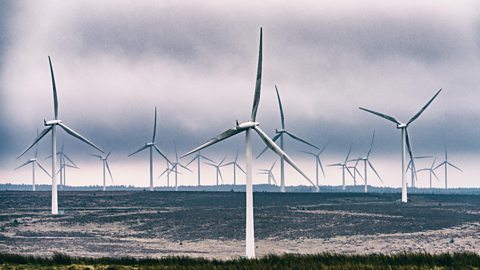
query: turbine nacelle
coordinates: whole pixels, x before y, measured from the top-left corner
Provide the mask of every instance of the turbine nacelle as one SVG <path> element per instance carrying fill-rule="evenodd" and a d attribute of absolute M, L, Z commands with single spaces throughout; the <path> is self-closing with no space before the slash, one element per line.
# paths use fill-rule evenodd
<path fill-rule="evenodd" d="M 30 160 L 29 158 L 29 162 L 33 162 L 37 160 L 35 158 L 31 158 Z"/>
<path fill-rule="evenodd" d="M 62 120 L 54 120 L 46 121 L 44 118 L 44 125 L 47 126 L 52 126 L 62 123 Z"/>
<path fill-rule="evenodd" d="M 151 147 L 155 145 L 155 143 L 152 142 L 144 144 L 148 147 Z"/>
<path fill-rule="evenodd" d="M 401 129 L 409 127 L 408 126 L 408 124 L 402 123 L 398 124 L 397 125 L 397 129 Z"/>
<path fill-rule="evenodd" d="M 286 131 L 286 129 L 276 129 L 276 133 L 278 134 L 279 133 L 285 133 Z"/>
<path fill-rule="evenodd" d="M 238 122 L 237 120 L 236 125 L 237 129 L 245 129 L 254 128 L 254 127 L 259 125 L 259 123 L 258 122 L 248 121 L 249 122 L 238 123 Z"/>

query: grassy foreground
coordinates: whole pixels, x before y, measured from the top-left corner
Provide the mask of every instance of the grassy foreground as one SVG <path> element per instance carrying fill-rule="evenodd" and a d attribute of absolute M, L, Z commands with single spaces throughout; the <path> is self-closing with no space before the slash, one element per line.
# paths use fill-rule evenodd
<path fill-rule="evenodd" d="M 280 256 L 272 255 L 253 260 L 241 259 L 236 259 L 223 261 L 219 260 L 199 259 L 184 257 L 170 257 L 158 259 L 149 258 L 137 259 L 128 257 L 120 258 L 101 258 L 73 257 L 58 253 L 50 257 L 25 256 L 21 255 L 0 253 L 0 269 L 129 269 L 343 269 L 451 269 L 480 269 L 480 256 L 474 253 L 461 253 L 432 255 L 425 253 L 405 253 L 390 255 L 342 255 L 330 254 L 306 255 L 286 255 Z"/>

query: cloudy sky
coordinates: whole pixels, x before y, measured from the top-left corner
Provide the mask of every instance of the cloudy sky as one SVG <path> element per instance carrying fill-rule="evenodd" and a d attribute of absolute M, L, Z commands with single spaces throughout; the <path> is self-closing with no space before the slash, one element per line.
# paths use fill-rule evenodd
<path fill-rule="evenodd" d="M 175 141 L 181 154 L 239 122 L 249 119 L 255 81 L 259 28 L 264 30 L 264 70 L 258 119 L 263 129 L 272 136 L 280 124 L 274 86 L 280 89 L 289 130 L 319 146 L 332 139 L 323 157 L 324 164 L 339 162 L 345 156 L 349 145 L 353 142 L 353 157 L 366 152 L 373 129 L 377 133 L 372 160 L 388 186 L 400 186 L 400 133 L 393 124 L 359 110 L 361 106 L 384 112 L 407 122 L 439 88 L 444 89 L 428 110 L 409 128 L 415 154 L 442 157 L 444 147 L 448 147 L 450 160 L 463 169 L 463 173 L 451 171 L 449 179 L 452 186 L 479 186 L 477 177 L 480 149 L 479 109 L 480 93 L 480 3 L 476 1 L 321 1 L 314 4 L 310 1 L 211 1 L 194 4 L 190 1 L 90 1 L 0 1 L 0 169 L 0 183 L 30 183 L 30 169 L 12 170 L 31 156 L 32 151 L 16 161 L 15 157 L 35 138 L 35 129 L 43 129 L 43 120 L 53 118 L 53 103 L 47 55 L 52 57 L 58 89 L 60 119 L 107 151 L 113 150 L 111 164 L 116 184 L 148 185 L 148 153 L 142 153 L 130 158 L 125 157 L 151 138 L 154 107 L 159 108 L 158 145 L 173 158 Z M 61 132 L 59 145 L 64 141 L 65 149 L 82 169 L 68 172 L 70 185 L 100 184 L 102 163 L 86 155 L 94 150 Z M 212 158 L 233 157 L 238 149 L 243 158 L 244 140 L 240 135 L 203 152 Z M 314 178 L 313 160 L 299 152 L 310 149 L 287 138 L 285 148 L 309 175 Z M 339 184 L 341 175 L 339 169 L 327 167 L 325 184 Z M 289 185 L 307 183 L 289 167 L 286 180 Z M 255 163 L 256 169 L 268 166 L 276 159 L 270 152 Z M 50 138 L 44 138 L 39 146 L 41 159 L 49 154 Z M 181 177 L 182 184 L 194 184 L 196 174 L 184 173 Z M 204 176 L 206 183 L 214 184 L 214 171 L 205 167 Z M 427 186 L 427 175 L 420 175 L 420 186 Z M 165 165 L 160 159 L 156 164 L 156 172 L 163 170 Z M 231 183 L 230 170 L 224 170 L 225 181 Z M 255 153 L 261 151 L 261 142 L 255 139 Z M 417 167 L 429 166 L 432 160 L 424 160 Z M 39 177 L 39 183 L 49 183 L 47 178 Z M 371 174 L 372 184 L 381 185 Z M 262 177 L 257 177 L 255 183 L 266 182 Z M 165 180 L 160 179 L 155 184 L 164 186 Z"/>

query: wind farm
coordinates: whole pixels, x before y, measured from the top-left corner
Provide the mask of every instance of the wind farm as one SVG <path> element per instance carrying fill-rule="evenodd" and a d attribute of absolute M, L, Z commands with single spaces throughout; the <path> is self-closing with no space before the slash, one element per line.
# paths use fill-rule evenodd
<path fill-rule="evenodd" d="M 134 6 L 119 1 L 115 11 L 110 4 L 50 5 L 13 3 L 0 11 L 0 59 L 0 209 L 0 267 L 30 269 L 53 267 L 60 269 L 102 269 L 108 266 L 131 268 L 239 269 L 258 268 L 273 269 L 382 269 L 395 266 L 416 269 L 470 269 L 480 260 L 477 244 L 480 240 L 478 163 L 480 159 L 477 95 L 479 61 L 473 16 L 480 4 L 464 3 L 449 8 L 426 1 L 425 5 L 398 3 L 395 16 L 385 3 L 370 3 L 362 15 L 355 11 L 366 7 L 352 1 L 340 7 L 325 3 L 246 3 L 169 3 L 148 1 Z M 38 33 L 30 30 L 38 24 Z M 36 18 L 39 13 L 50 18 Z"/>

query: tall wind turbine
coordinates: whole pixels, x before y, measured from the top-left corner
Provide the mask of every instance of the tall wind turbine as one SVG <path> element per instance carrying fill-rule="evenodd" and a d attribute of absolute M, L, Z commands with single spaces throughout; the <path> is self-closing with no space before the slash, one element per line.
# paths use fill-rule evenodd
<path fill-rule="evenodd" d="M 316 185 L 319 191 L 320 188 L 319 181 L 319 166 L 321 170 L 324 178 L 325 178 L 325 173 L 321 162 L 320 155 L 324 152 L 328 145 L 329 145 L 330 141 L 329 140 L 319 152 L 315 153 L 308 151 L 302 151 L 302 152 L 310 155 L 314 157 L 315 157 L 316 176 Z"/>
<path fill-rule="evenodd" d="M 276 186 L 277 184 L 277 182 L 274 176 L 273 171 L 274 168 L 276 164 L 276 160 L 269 169 L 260 169 L 260 170 L 259 174 L 264 174 L 268 176 L 268 185 L 271 185 L 271 181 L 273 180 Z"/>
<path fill-rule="evenodd" d="M 98 158 L 102 161 L 103 169 L 103 191 L 106 191 L 106 170 L 109 173 L 112 183 L 114 183 L 113 177 L 108 163 L 108 157 L 110 156 L 111 152 L 109 152 L 106 156 L 94 154 L 88 154 L 90 155 Z"/>
<path fill-rule="evenodd" d="M 37 164 L 51 179 L 51 175 L 48 172 L 40 163 L 37 158 L 38 156 L 38 145 L 37 143 L 34 157 L 35 158 L 32 158 L 27 161 L 21 165 L 15 168 L 15 170 L 16 170 L 29 164 L 33 165 L 32 166 L 32 191 L 36 191 L 36 182 L 35 180 L 36 176 L 35 169 Z M 37 131 L 37 136 L 38 134 L 38 129 Z"/>
<path fill-rule="evenodd" d="M 146 142 L 145 145 L 129 155 L 127 156 L 129 157 L 148 148 L 149 148 L 150 158 L 150 185 L 149 190 L 152 191 L 154 190 L 153 183 L 153 150 L 155 149 L 168 163 L 172 164 L 168 159 L 160 150 L 156 144 L 155 140 L 156 134 L 157 114 L 157 109 L 155 106 L 154 123 L 153 130 L 153 134 L 151 142 Z"/>
<path fill-rule="evenodd" d="M 272 139 L 273 142 L 280 138 L 280 147 L 284 152 L 284 134 L 286 134 L 292 138 L 296 140 L 312 147 L 318 150 L 320 150 L 318 147 L 299 137 L 295 135 L 289 131 L 285 128 L 285 122 L 283 109 L 278 89 L 275 84 L 275 88 L 279 106 L 281 121 L 281 130 L 276 129 L 276 135 Z M 285 192 L 285 181 L 284 162 L 284 158 L 280 156 L 280 192 Z M 258 154 L 256 158 L 260 157 L 268 148 L 268 145 Z M 317 186 L 317 190 L 319 190 L 318 188 Z"/>
<path fill-rule="evenodd" d="M 54 103 L 54 120 L 48 121 L 44 120 L 44 124 L 46 127 L 37 137 L 32 144 L 25 149 L 17 158 L 21 157 L 47 134 L 51 131 L 52 137 L 52 203 L 51 213 L 55 215 L 58 214 L 57 182 L 56 173 L 56 127 L 58 126 L 62 128 L 66 133 L 82 141 L 103 153 L 101 149 L 94 144 L 66 125 L 60 120 L 58 118 L 58 104 L 56 87 L 52 65 L 50 57 L 48 57 L 52 82 Z"/>
<path fill-rule="evenodd" d="M 226 163 L 220 166 L 227 166 L 231 165 L 233 168 L 233 185 L 235 185 L 237 184 L 236 179 L 236 170 L 237 168 L 242 172 L 245 174 L 245 172 L 242 168 L 238 163 L 237 161 L 238 159 L 238 150 L 237 152 L 234 161 L 227 163 Z"/>
<path fill-rule="evenodd" d="M 199 151 L 194 157 L 191 161 L 186 164 L 187 168 L 193 161 L 197 160 L 197 186 L 200 187 L 201 185 L 201 159 L 208 160 L 206 161 L 214 162 L 214 161 L 203 155 Z"/>
<path fill-rule="evenodd" d="M 367 193 L 368 191 L 368 167 L 372 168 L 371 169 L 382 183 L 383 185 L 383 181 L 378 173 L 370 161 L 370 159 L 369 158 L 372 150 L 375 137 L 375 132 L 374 130 L 372 137 L 372 138 L 369 149 L 366 155 L 358 159 L 358 160 L 363 161 L 364 165 L 364 177 L 363 175 L 364 183 L 364 192 Z"/>
<path fill-rule="evenodd" d="M 408 126 L 420 116 L 433 101 L 442 90 L 441 88 L 410 120 L 406 123 L 400 122 L 393 117 L 388 115 L 371 110 L 360 107 L 358 108 L 360 109 L 373 114 L 381 117 L 396 124 L 397 128 L 401 130 L 402 158 L 402 202 L 407 204 L 407 187 L 406 179 L 405 156 L 405 148 L 407 148 L 409 155 L 412 160 L 412 168 L 415 169 L 415 166 L 413 160 L 413 155 L 409 137 L 408 132 Z"/>
<path fill-rule="evenodd" d="M 434 171 L 434 167 L 436 162 L 436 157 L 430 167 L 418 170 L 416 171 L 419 172 L 424 171 L 428 171 L 429 173 L 429 179 L 430 189 L 432 189 L 432 174 L 439 182 L 439 179 L 437 175 L 436 175 Z"/>
<path fill-rule="evenodd" d="M 191 170 L 187 167 L 183 165 L 179 162 L 177 148 L 176 149 L 176 145 L 174 142 L 175 158 L 175 162 L 172 163 L 172 167 L 169 171 L 175 173 L 175 191 L 178 191 L 178 173 L 179 175 L 178 168 L 179 166 L 191 172 Z M 168 177 L 168 174 L 167 175 Z"/>
<path fill-rule="evenodd" d="M 448 152 L 446 148 L 445 149 L 445 157 L 444 161 L 437 165 L 434 169 L 435 170 L 442 166 L 444 166 L 444 171 L 445 189 L 449 188 L 448 187 L 448 175 L 447 170 L 448 166 L 450 166 L 458 170 L 463 172 L 461 169 L 448 161 Z"/>
<path fill-rule="evenodd" d="M 232 128 L 224 132 L 185 154 L 182 156 L 186 156 L 219 142 L 225 139 L 245 131 L 246 153 L 246 258 L 255 258 L 254 230 L 253 207 L 252 165 L 252 156 L 251 133 L 252 130 L 256 132 L 266 145 L 278 155 L 282 157 L 305 178 L 315 187 L 314 183 L 303 173 L 292 159 L 279 147 L 259 128 L 259 124 L 256 120 L 256 117 L 260 99 L 261 87 L 262 65 L 262 29 L 260 29 L 260 37 L 259 54 L 256 81 L 255 91 L 251 116 L 249 121 L 240 124 L 237 120 L 235 127 Z"/>
<path fill-rule="evenodd" d="M 221 168 L 223 165 L 224 160 L 225 162 L 226 157 L 225 157 L 218 163 L 213 162 L 213 163 L 206 162 L 204 163 L 215 168 L 216 170 L 216 185 L 219 186 L 219 177 L 220 177 L 222 181 L 222 185 L 224 182 L 223 177 L 221 173 Z"/>
<path fill-rule="evenodd" d="M 345 179 L 345 171 L 347 171 L 354 179 L 354 177 L 349 168 L 347 164 L 349 156 L 350 156 L 352 145 L 350 145 L 350 147 L 346 157 L 344 161 L 337 163 L 328 165 L 328 166 L 332 166 L 341 167 L 342 171 L 342 190 L 345 190 L 346 186 Z"/>

